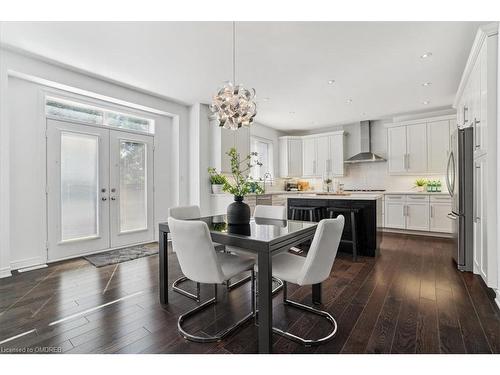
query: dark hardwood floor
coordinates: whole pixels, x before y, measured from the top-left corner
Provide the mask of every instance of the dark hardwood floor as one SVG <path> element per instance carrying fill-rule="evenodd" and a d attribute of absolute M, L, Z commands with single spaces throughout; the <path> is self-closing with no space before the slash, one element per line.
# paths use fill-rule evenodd
<path fill-rule="evenodd" d="M 376 258 L 361 257 L 355 264 L 348 254 L 338 254 L 330 277 L 323 285 L 323 307 L 335 316 L 339 325 L 338 333 L 332 341 L 318 347 L 306 348 L 278 336 L 274 337 L 274 353 L 500 353 L 500 313 L 494 301 L 494 296 L 478 276 L 457 271 L 451 259 L 451 246 L 448 240 L 390 234 L 384 234 L 380 252 Z M 221 343 L 203 344 L 188 342 L 178 335 L 176 323 L 178 315 L 194 306 L 195 302 L 171 291 L 169 308 L 162 309 L 158 301 L 158 255 L 97 269 L 82 258 L 51 265 L 47 268 L 16 275 L 0 280 L 0 343 L 0 353 L 17 352 L 108 353 L 257 353 L 257 330 L 252 321 Z M 220 287 L 219 294 L 221 303 L 188 322 L 186 326 L 193 332 L 210 334 L 223 328 L 240 318 L 250 309 L 250 289 L 248 283 L 228 294 Z M 274 299 L 274 325 L 308 337 L 320 337 L 328 326 L 323 320 L 282 306 L 280 295 Z M 290 298 L 310 304 L 311 289 L 290 286 Z M 172 281 L 180 272 L 174 253 L 171 258 L 169 274 Z M 203 299 L 211 297 L 212 287 L 202 288 Z"/>

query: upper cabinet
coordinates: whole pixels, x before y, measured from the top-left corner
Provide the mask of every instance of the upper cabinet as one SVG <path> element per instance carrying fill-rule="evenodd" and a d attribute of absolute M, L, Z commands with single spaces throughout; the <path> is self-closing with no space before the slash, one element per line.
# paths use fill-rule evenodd
<path fill-rule="evenodd" d="M 284 178 L 291 177 L 298 177 L 302 176 L 302 139 L 299 137 L 284 136 L 279 138 L 279 167 L 280 177 Z"/>
<path fill-rule="evenodd" d="M 427 123 L 427 137 L 428 141 L 427 146 L 427 157 L 428 163 L 427 168 L 430 173 L 441 173 L 446 165 L 450 150 L 450 131 L 453 127 L 448 120 L 431 122 Z"/>
<path fill-rule="evenodd" d="M 280 137 L 280 177 L 321 177 L 325 171 L 330 171 L 335 176 L 344 176 L 344 131 L 342 131 L 307 136 L 290 136 Z"/>
<path fill-rule="evenodd" d="M 303 177 L 321 177 L 327 171 L 331 172 L 333 176 L 344 176 L 344 131 L 335 132 L 303 137 Z"/>
<path fill-rule="evenodd" d="M 445 174 L 446 164 L 450 149 L 450 132 L 455 121 L 455 116 L 442 116 L 440 117 L 410 121 L 403 123 L 391 124 L 388 129 L 387 135 L 388 153 L 388 168 L 389 174 L 400 175 Z"/>

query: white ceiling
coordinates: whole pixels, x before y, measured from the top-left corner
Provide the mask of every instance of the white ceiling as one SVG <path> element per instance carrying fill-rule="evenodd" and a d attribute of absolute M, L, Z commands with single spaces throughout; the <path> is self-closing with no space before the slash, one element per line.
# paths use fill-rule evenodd
<path fill-rule="evenodd" d="M 256 89 L 258 97 L 258 110 L 257 121 L 280 130 L 303 130 L 368 119 L 378 119 L 394 114 L 437 108 L 451 105 L 475 35 L 480 22 L 243 22 L 236 25 L 237 82 Z M 231 78 L 231 22 L 72 22 L 58 23 L 14 22 L 1 24 L 1 42 L 63 63 L 172 98 L 190 104 L 197 102 L 209 103 L 211 97 L 222 82 Z M 421 54 L 431 51 L 433 55 L 427 59 L 420 59 Z M 432 81 L 432 86 L 423 87 L 422 82 Z M 326 82 L 331 79 L 336 80 L 332 86 Z M 353 99 L 351 104 L 346 104 L 346 99 Z M 430 105 L 421 104 L 429 99 Z"/>

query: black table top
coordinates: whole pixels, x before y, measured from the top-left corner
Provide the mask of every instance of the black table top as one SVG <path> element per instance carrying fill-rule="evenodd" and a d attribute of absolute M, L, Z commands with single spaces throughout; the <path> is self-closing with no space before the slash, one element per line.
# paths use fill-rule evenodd
<path fill-rule="evenodd" d="M 272 247 L 290 238 L 299 237 L 303 234 L 308 234 L 315 231 L 317 223 L 291 220 L 280 220 L 257 218 L 252 218 L 248 225 L 233 225 L 227 224 L 226 215 L 218 215 L 194 219 L 206 222 L 208 226 L 214 241 L 229 245 L 245 247 L 251 249 L 260 250 L 262 244 L 265 243 Z M 164 222 L 159 224 L 160 231 L 169 232 L 168 223 Z M 252 244 L 256 245 L 255 248 Z"/>

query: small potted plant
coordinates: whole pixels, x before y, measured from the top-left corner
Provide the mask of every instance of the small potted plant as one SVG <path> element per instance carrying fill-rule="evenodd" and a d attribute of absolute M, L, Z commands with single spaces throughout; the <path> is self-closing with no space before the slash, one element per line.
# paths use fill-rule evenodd
<path fill-rule="evenodd" d="M 227 211 L 227 223 L 233 225 L 240 225 L 249 224 L 250 220 L 250 209 L 248 205 L 243 202 L 245 196 L 251 193 L 262 194 L 263 190 L 260 184 L 256 184 L 249 176 L 250 169 L 257 165 L 262 165 L 257 158 L 258 154 L 254 151 L 242 159 L 234 146 L 226 154 L 230 157 L 230 161 L 232 177 L 232 182 L 228 179 L 225 180 L 223 190 L 233 195 L 235 201 L 228 206 Z"/>
<path fill-rule="evenodd" d="M 415 188 L 416 188 L 418 192 L 424 192 L 425 188 L 425 187 L 427 184 L 427 180 L 422 178 L 418 178 L 420 179 L 415 180 Z"/>
<path fill-rule="evenodd" d="M 224 184 L 226 181 L 226 177 L 220 173 L 217 172 L 215 168 L 208 168 L 209 178 L 211 183 L 212 193 L 215 194 L 219 194 L 223 192 L 223 188 Z"/>

